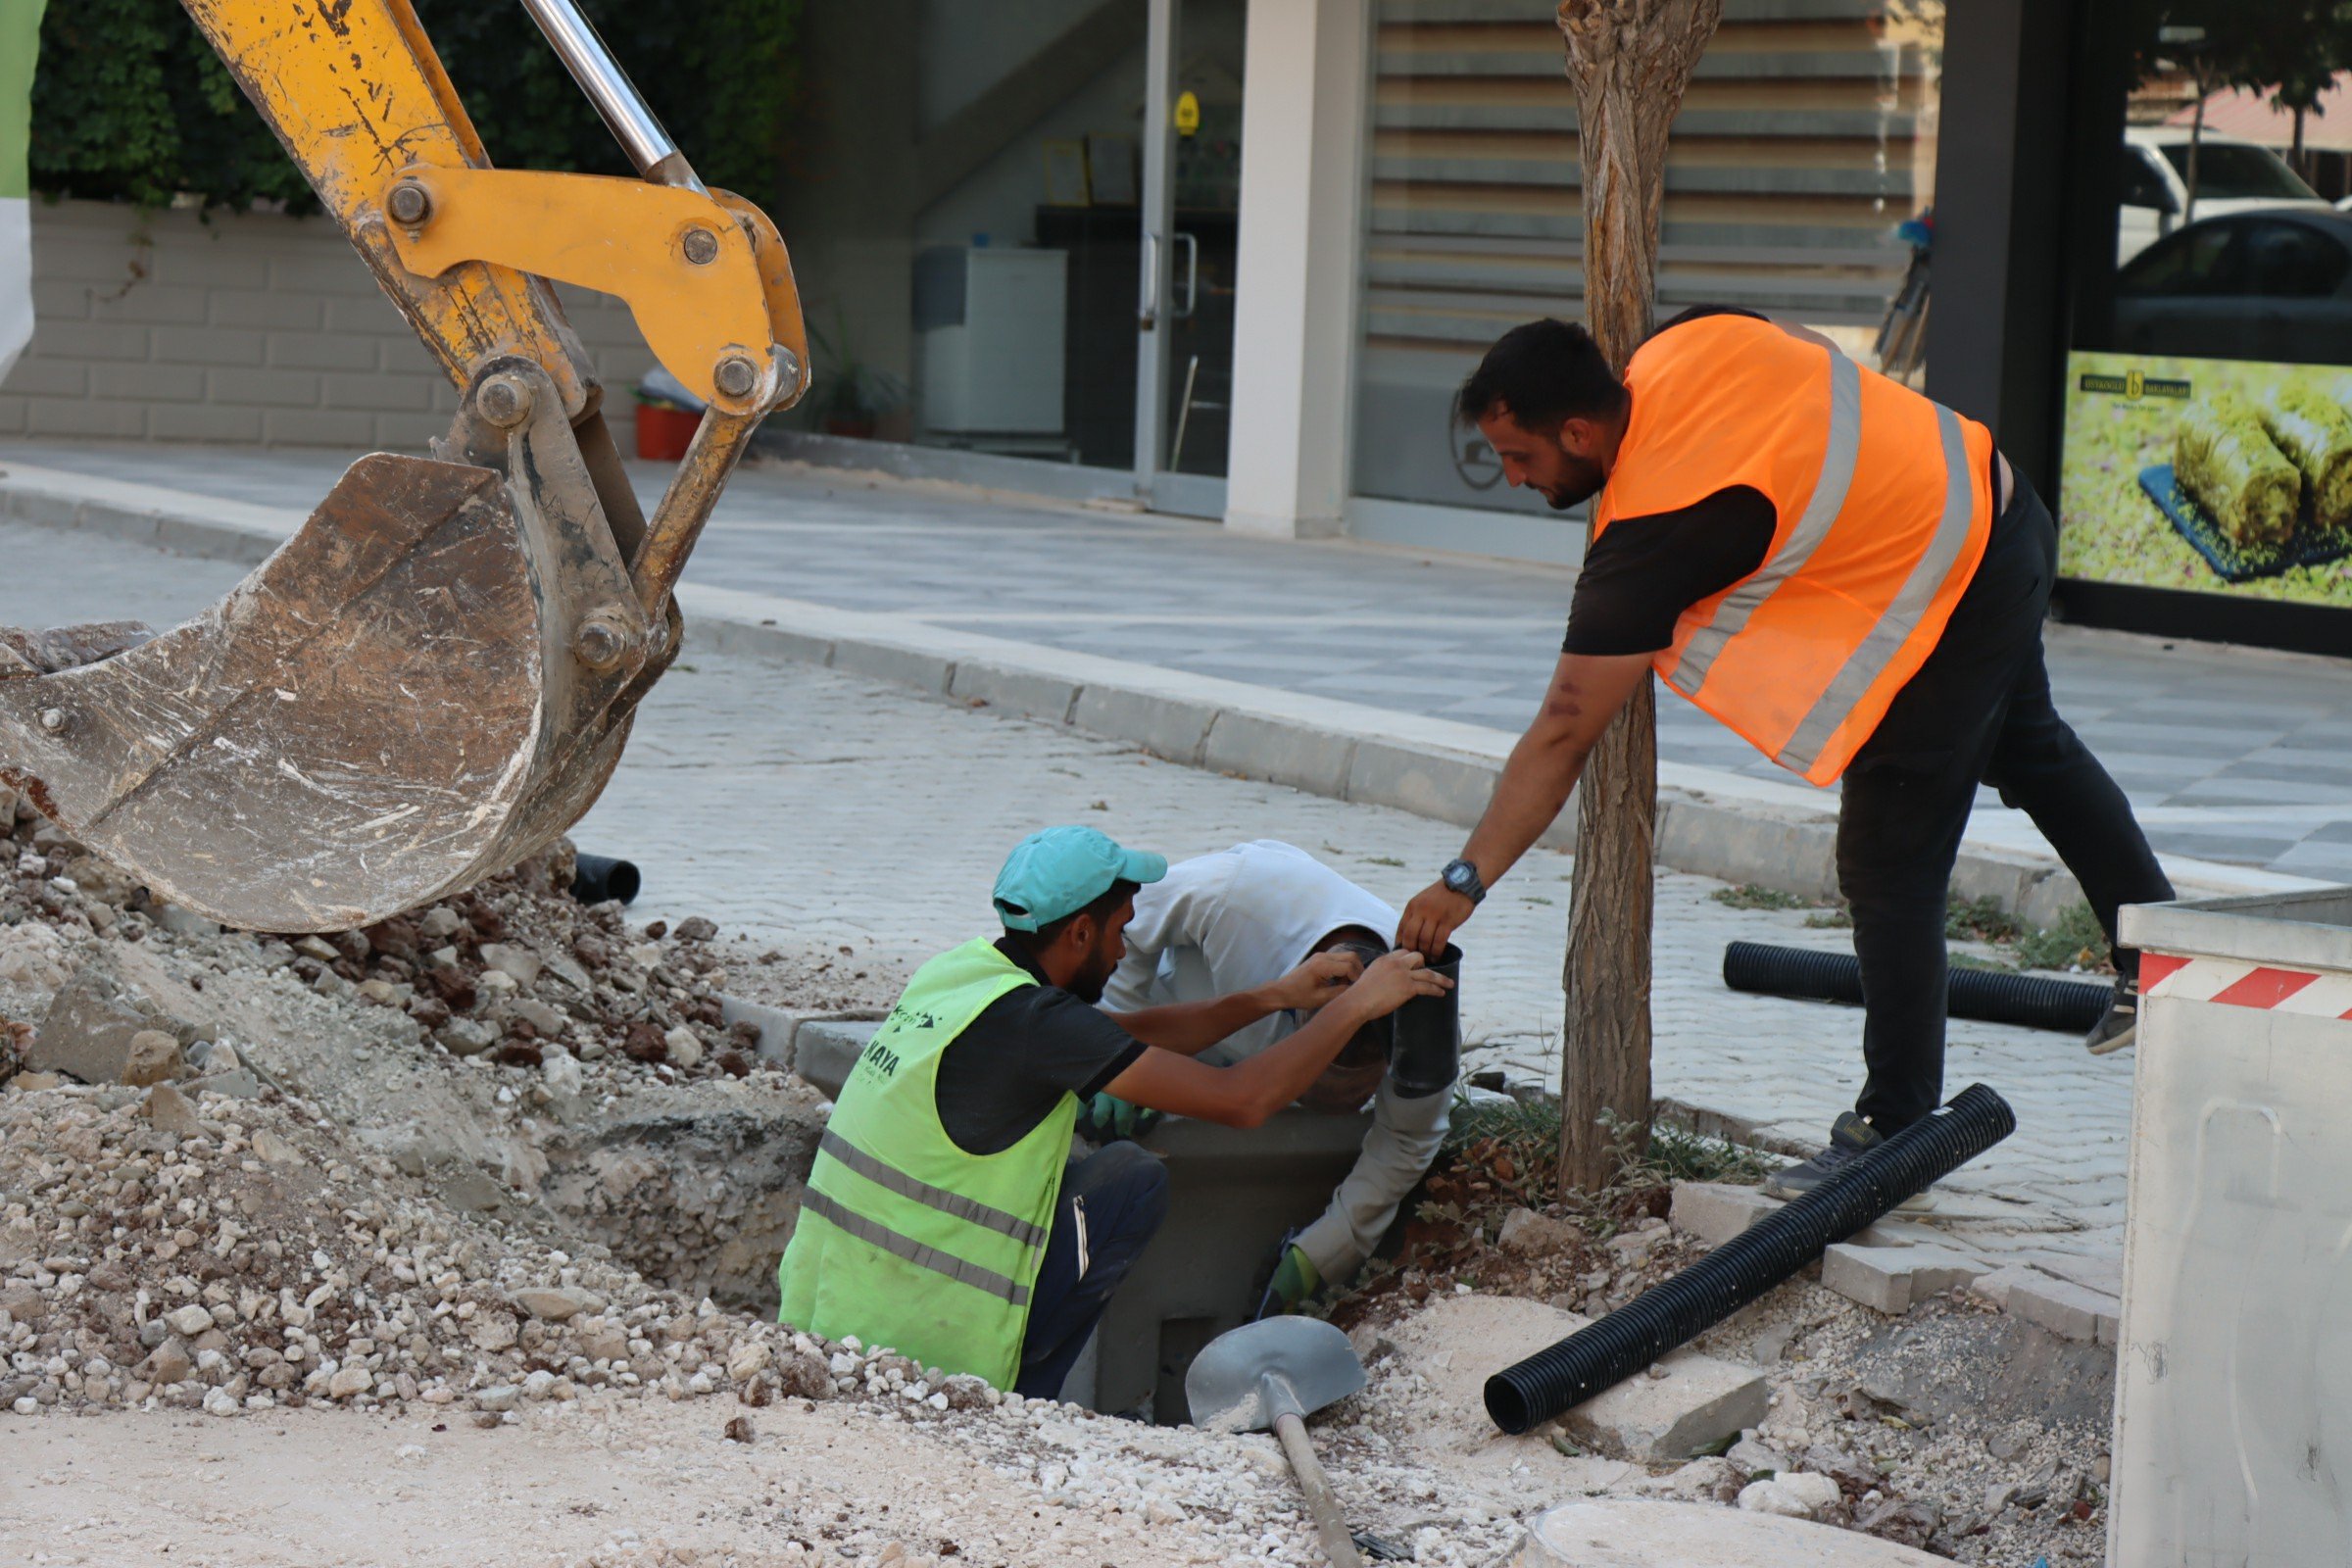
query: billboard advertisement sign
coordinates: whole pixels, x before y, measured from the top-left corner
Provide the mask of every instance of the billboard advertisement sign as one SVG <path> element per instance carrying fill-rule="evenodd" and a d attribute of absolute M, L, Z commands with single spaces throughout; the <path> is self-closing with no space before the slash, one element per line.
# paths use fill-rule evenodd
<path fill-rule="evenodd" d="M 2078 580 L 2352 608 L 2352 368 L 2078 351 L 2069 356 L 2065 449 L 2060 481 L 2060 576 Z"/>

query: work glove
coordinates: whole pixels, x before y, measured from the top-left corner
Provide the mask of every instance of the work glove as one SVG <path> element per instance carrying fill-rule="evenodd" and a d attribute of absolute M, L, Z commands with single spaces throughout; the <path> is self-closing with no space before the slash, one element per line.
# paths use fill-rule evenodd
<path fill-rule="evenodd" d="M 1297 1245 L 1285 1243 L 1260 1300 L 1256 1316 L 1261 1318 L 1294 1311 L 1320 1289 L 1322 1283 L 1317 1267 Z"/>
<path fill-rule="evenodd" d="M 1161 1113 L 1124 1101 L 1105 1092 L 1096 1094 L 1088 1102 L 1078 1131 L 1090 1142 L 1100 1144 L 1117 1140 L 1140 1138 L 1158 1122 Z"/>

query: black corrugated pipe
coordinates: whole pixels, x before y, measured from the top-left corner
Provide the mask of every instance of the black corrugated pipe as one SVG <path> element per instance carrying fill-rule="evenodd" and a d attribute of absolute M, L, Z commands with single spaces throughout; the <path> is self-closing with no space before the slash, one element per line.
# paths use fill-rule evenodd
<path fill-rule="evenodd" d="M 1399 1098 L 1420 1099 L 1451 1089 L 1459 1070 L 1460 949 L 1449 944 L 1442 956 L 1428 966 L 1457 983 L 1455 988 L 1438 996 L 1415 996 L 1394 1013 L 1394 1040 L 1390 1062 L 1390 1077 Z"/>
<path fill-rule="evenodd" d="M 625 906 L 632 903 L 640 891 L 641 881 L 639 870 L 631 861 L 578 853 L 575 858 L 575 875 L 570 891 L 575 900 L 589 906 L 614 899 Z"/>
<path fill-rule="evenodd" d="M 1855 1158 L 1823 1184 L 1713 1250 L 1706 1257 L 1578 1333 L 1488 1379 L 1484 1397 L 1491 1417 L 1504 1433 L 1519 1435 L 1624 1381 L 1792 1276 L 1832 1245 L 1858 1232 L 2005 1137 L 2015 1128 L 2014 1111 L 1994 1091 L 1976 1084 L 1925 1118 Z"/>
<path fill-rule="evenodd" d="M 1947 971 L 1947 1010 L 1950 1016 L 2075 1033 L 2087 1031 L 2105 1014 L 2112 1001 L 2112 986 L 1954 966 Z M 1722 975 L 1726 986 L 1739 991 L 1860 1004 L 1863 1000 L 1858 960 L 1851 955 L 1739 941 L 1726 946 Z"/>

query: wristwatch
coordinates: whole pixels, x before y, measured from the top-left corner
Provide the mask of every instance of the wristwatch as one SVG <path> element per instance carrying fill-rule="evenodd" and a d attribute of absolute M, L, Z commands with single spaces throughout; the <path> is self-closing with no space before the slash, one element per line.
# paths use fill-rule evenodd
<path fill-rule="evenodd" d="M 1476 867 L 1466 859 L 1458 858 L 1446 864 L 1441 876 L 1442 884 L 1452 892 L 1469 899 L 1474 906 L 1483 902 L 1487 894 L 1487 889 Z"/>

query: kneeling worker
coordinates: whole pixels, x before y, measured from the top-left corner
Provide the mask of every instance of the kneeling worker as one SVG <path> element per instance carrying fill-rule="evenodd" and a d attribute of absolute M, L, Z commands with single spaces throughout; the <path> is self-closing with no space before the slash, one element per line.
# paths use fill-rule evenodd
<path fill-rule="evenodd" d="M 1400 918 L 1395 908 L 1293 845 L 1266 839 L 1178 862 L 1161 881 L 1137 894 L 1135 919 L 1126 932 L 1127 955 L 1109 982 L 1105 1004 L 1114 1012 L 1133 1012 L 1154 1004 L 1193 1002 L 1266 986 L 1319 954 L 1349 952 L 1372 957 L 1388 950 Z M 1435 1160 L 1446 1129 L 1450 1093 L 1403 1097 L 1388 1074 L 1389 1043 L 1386 1024 L 1361 1031 L 1299 1099 L 1308 1108 L 1352 1114 L 1371 1101 L 1375 1119 L 1359 1159 L 1337 1189 L 1325 1213 L 1285 1243 L 1269 1282 L 1267 1306 L 1290 1310 L 1327 1282 L 1343 1282 L 1355 1272 L 1393 1222 L 1399 1204 Z M 1294 1034 L 1310 1020 L 1308 1014 L 1285 1010 L 1239 1030 L 1201 1053 L 1201 1059 L 1223 1064 L 1247 1059 Z M 1126 1112 L 1098 1096 L 1092 1115 L 1116 1127 Z"/>
<path fill-rule="evenodd" d="M 779 1271 L 780 1320 L 834 1340 L 848 1336 L 1029 1396 L 1055 1396 L 1113 1292 L 1166 1213 L 1166 1176 L 1156 1160 L 1131 1143 L 1116 1143 L 1081 1162 L 1068 1159 L 1081 1097 L 1103 1091 L 1136 1105 L 1234 1126 L 1254 1127 L 1297 1099 L 1363 1028 L 1417 995 L 1440 995 L 1450 984 L 1411 953 L 1389 954 L 1367 966 L 1352 953 L 1324 953 L 1261 990 L 1112 1017 L 1094 1006 L 1122 956 L 1136 890 L 1166 875 L 1164 858 L 1125 850 L 1094 829 L 1056 826 L 1033 835 L 1012 852 L 995 885 L 1004 937 L 976 940 L 923 964 L 848 1077 L 823 1137 Z M 1315 1008 L 1315 1017 L 1284 1041 L 1231 1067 L 1210 1066 L 1191 1054 L 1271 1013 Z"/>

